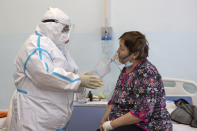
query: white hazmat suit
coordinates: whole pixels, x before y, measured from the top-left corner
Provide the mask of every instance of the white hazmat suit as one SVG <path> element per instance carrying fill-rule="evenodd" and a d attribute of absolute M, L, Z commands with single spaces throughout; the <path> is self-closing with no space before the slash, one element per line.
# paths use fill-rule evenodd
<path fill-rule="evenodd" d="M 102 80 L 96 76 L 83 74 L 77 74 L 78 68 L 74 61 L 71 57 L 67 48 L 65 48 L 66 43 L 68 43 L 69 39 L 70 28 L 71 26 L 69 17 L 65 14 L 59 9 L 55 8 L 50 8 L 45 14 L 41 24 L 38 25 L 34 34 L 32 34 L 22 46 L 19 51 L 15 59 L 16 71 L 14 75 L 14 80 L 17 92 L 13 99 L 13 104 L 11 124 L 11 131 L 65 131 L 71 117 L 72 111 L 72 106 L 74 93 L 82 89 L 82 86 L 86 86 L 88 88 L 94 88 L 102 86 Z"/>

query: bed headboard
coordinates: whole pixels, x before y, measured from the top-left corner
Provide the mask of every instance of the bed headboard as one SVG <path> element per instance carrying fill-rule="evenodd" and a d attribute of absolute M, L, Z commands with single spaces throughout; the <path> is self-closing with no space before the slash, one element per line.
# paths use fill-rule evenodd
<path fill-rule="evenodd" d="M 193 81 L 185 80 L 181 79 L 169 78 L 163 78 L 164 85 L 167 98 L 167 100 L 176 100 L 181 98 L 186 100 L 191 104 L 193 104 L 197 106 L 197 83 L 196 83 Z"/>

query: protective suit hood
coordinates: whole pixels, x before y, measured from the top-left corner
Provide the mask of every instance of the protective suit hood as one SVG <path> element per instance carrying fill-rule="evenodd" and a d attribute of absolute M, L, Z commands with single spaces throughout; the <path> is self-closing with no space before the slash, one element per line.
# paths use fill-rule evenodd
<path fill-rule="evenodd" d="M 70 36 L 70 30 L 67 32 L 62 32 L 62 31 L 66 24 L 67 25 L 71 25 L 70 18 L 61 10 L 57 8 L 49 8 L 44 15 L 42 19 L 42 21 L 51 20 L 55 20 L 58 22 L 43 22 L 39 24 L 36 28 L 36 31 L 52 40 L 53 42 L 59 49 L 66 58 L 67 61 L 69 61 L 67 66 L 72 69 L 74 67 L 75 70 L 79 69 L 78 68 L 76 64 L 72 58 L 71 58 L 68 46 L 68 43 L 65 42 L 68 41 Z"/>
<path fill-rule="evenodd" d="M 68 16 L 61 10 L 57 8 L 49 8 L 47 12 L 44 15 L 42 19 L 42 23 L 39 24 L 36 28 L 37 31 L 42 34 L 50 38 L 63 53 L 65 51 L 65 47 L 66 43 L 67 42 L 69 41 L 70 33 L 71 24 L 69 16 Z M 69 28 L 67 32 L 63 32 L 63 29 L 66 27 L 64 26 L 68 26 Z M 48 20 L 55 20 L 53 21 L 46 21 Z"/>
<path fill-rule="evenodd" d="M 58 20 L 58 22 L 66 25 L 67 24 L 71 24 L 71 22 L 70 17 L 63 12 L 63 11 L 58 8 L 49 8 L 48 11 L 47 10 L 42 19 L 43 22 L 43 20 L 52 19 Z"/>

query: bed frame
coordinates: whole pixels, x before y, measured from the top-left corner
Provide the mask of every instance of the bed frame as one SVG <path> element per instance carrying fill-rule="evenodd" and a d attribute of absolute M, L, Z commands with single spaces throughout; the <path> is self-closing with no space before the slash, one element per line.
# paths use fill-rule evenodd
<path fill-rule="evenodd" d="M 182 98 L 188 101 L 189 103 L 197 106 L 197 83 L 196 83 L 193 81 L 180 79 L 170 78 L 163 78 L 164 85 L 167 98 L 167 100 L 169 99 L 173 100 L 174 98 L 174 100 Z"/>

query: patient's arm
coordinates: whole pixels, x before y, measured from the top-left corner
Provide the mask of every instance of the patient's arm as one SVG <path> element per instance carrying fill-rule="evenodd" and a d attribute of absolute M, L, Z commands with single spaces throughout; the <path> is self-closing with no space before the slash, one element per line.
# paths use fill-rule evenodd
<path fill-rule="evenodd" d="M 111 111 L 113 105 L 111 104 L 109 105 L 107 106 L 109 107 L 107 107 L 104 115 L 102 119 L 101 120 L 101 124 L 100 122 L 101 126 L 105 121 L 107 121 L 109 115 Z"/>
<path fill-rule="evenodd" d="M 107 107 L 104 115 L 100 122 L 100 131 L 104 131 L 103 127 L 102 126 L 105 121 L 107 121 L 109 115 L 113 106 L 112 104 L 109 104 L 108 107 Z"/>
<path fill-rule="evenodd" d="M 135 124 L 135 123 L 139 123 L 141 120 L 136 117 L 129 112 L 128 113 L 112 121 L 110 122 L 112 123 L 110 123 L 113 128 L 116 128 L 121 126 Z"/>

